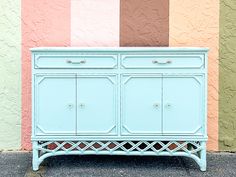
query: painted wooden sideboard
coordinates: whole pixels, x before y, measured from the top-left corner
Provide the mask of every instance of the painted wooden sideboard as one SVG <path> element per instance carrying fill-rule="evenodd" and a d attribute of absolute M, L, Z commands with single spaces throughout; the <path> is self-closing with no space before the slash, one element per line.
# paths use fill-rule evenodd
<path fill-rule="evenodd" d="M 166 156 L 186 156 L 195 160 L 202 171 L 206 171 L 207 111 L 207 48 L 169 48 L 148 47 L 92 48 L 75 48 L 59 47 L 43 48 L 31 48 L 32 54 L 32 132 L 33 154 L 33 170 L 38 170 L 40 163 L 49 156 L 78 154 L 117 155 L 143 155 Z"/>

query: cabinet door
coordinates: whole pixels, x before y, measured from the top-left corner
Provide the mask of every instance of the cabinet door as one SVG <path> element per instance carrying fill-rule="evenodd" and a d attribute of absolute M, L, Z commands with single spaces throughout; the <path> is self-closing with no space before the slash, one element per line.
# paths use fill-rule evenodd
<path fill-rule="evenodd" d="M 117 82 L 116 75 L 78 75 L 77 82 L 77 135 L 113 135 L 117 133 L 116 118 L 116 94 Z"/>
<path fill-rule="evenodd" d="M 162 100 L 161 96 L 162 90 L 162 78 L 158 75 L 123 75 L 122 79 L 121 104 L 122 128 L 121 131 L 122 135 L 148 135 L 161 133 L 161 128 L 162 120 L 161 116 L 162 112 L 161 108 Z"/>
<path fill-rule="evenodd" d="M 36 89 L 35 94 L 35 98 L 36 128 L 35 126 L 36 135 L 75 135 L 76 121 L 76 109 L 75 105 L 76 101 L 76 79 L 75 75 L 38 75 L 35 79 Z"/>
<path fill-rule="evenodd" d="M 203 134 L 202 133 L 203 111 L 204 106 L 203 101 L 203 76 L 167 76 L 163 78 L 163 133 L 166 134 L 199 135 Z"/>

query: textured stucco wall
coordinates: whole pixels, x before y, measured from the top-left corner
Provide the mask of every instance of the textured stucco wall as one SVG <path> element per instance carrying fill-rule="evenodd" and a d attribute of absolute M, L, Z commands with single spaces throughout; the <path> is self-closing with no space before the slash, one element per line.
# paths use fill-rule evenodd
<path fill-rule="evenodd" d="M 219 142 L 220 150 L 236 151 L 236 0 L 221 0 L 220 5 L 220 64 L 219 62 L 220 70 L 220 92 L 219 99 L 220 97 L 219 112 L 219 123 L 220 127 Z"/>
<path fill-rule="evenodd" d="M 120 11 L 120 46 L 168 46 L 169 42 L 169 0 L 121 0 Z"/>
<path fill-rule="evenodd" d="M 21 138 L 20 134 L 21 126 L 21 80 L 20 76 L 21 70 L 21 60 L 20 51 L 21 47 L 20 12 L 20 0 L 1 0 L 0 5 L 0 150 L 2 149 L 13 150 L 20 149 L 20 142 Z"/>
<path fill-rule="evenodd" d="M 120 13 L 119 12 L 120 8 L 119 4 L 119 0 L 101 0 L 97 1 L 91 0 L 71 0 L 71 46 L 90 46 L 94 47 L 101 46 L 105 47 L 106 46 L 111 47 L 115 46 L 119 46 L 119 17 Z"/>
<path fill-rule="evenodd" d="M 70 0 L 22 0 L 22 148 L 27 150 L 31 149 L 31 93 L 31 58 L 29 49 L 32 47 L 43 46 L 70 46 L 70 31 L 71 33 L 70 24 L 70 19 L 71 5 Z"/>
<path fill-rule="evenodd" d="M 219 150 L 218 146 L 218 131 L 220 140 L 220 150 L 232 150 L 236 151 L 236 118 L 236 98 L 233 93 L 236 93 L 236 85 L 234 81 L 236 77 L 236 51 L 236 33 L 235 28 L 236 14 L 236 0 L 221 0 L 220 33 L 220 104 L 219 117 L 220 129 L 218 130 L 218 76 L 219 30 L 219 0 L 120 0 L 121 4 L 119 7 L 119 0 L 100 0 L 99 3 L 92 0 L 22 0 L 22 95 L 22 149 L 31 149 L 30 137 L 31 133 L 31 64 L 29 48 L 40 46 L 118 46 L 119 42 L 121 46 L 161 46 L 165 45 L 176 46 L 201 46 L 210 48 L 209 57 L 208 108 L 208 133 L 209 137 L 208 146 L 208 150 Z M 20 137 L 19 129 L 20 123 L 20 86 L 20 65 L 19 56 L 21 51 L 19 51 L 20 46 L 20 0 L 1 0 L 0 7 L 0 27 L 1 31 L 0 36 L 0 75 L 1 73 L 0 82 L 0 148 L 11 149 L 15 149 L 19 147 Z"/>
<path fill-rule="evenodd" d="M 208 93 L 208 138 L 209 136 L 208 145 L 208 150 L 218 150 L 218 68 L 219 26 L 219 0 L 170 0 L 170 17 L 169 36 L 169 40 L 170 46 L 198 46 L 207 47 L 210 49 L 209 54 L 209 62 Z"/>

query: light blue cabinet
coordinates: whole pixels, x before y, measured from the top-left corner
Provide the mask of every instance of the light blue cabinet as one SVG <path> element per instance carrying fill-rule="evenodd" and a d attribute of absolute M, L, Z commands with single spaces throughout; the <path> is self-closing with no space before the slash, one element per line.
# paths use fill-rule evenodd
<path fill-rule="evenodd" d="M 206 171 L 207 111 L 207 48 L 161 48 L 155 47 L 139 48 L 74 48 L 58 47 L 44 48 L 31 48 L 32 54 L 32 132 L 33 154 L 33 169 L 38 170 L 40 163 L 49 156 L 72 154 L 84 155 L 88 154 L 107 155 L 143 155 L 166 156 L 185 156 L 194 159 L 202 171 Z"/>

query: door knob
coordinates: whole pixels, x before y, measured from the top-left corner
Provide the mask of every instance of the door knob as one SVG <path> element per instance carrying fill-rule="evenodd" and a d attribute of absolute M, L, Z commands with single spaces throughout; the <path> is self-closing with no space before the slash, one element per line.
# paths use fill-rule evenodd
<path fill-rule="evenodd" d="M 154 108 L 158 108 L 159 106 L 159 104 L 157 103 L 155 103 L 153 104 Z"/>
<path fill-rule="evenodd" d="M 69 109 L 72 109 L 73 108 L 73 104 L 71 103 L 69 103 L 68 106 Z"/>
<path fill-rule="evenodd" d="M 84 103 L 80 103 L 79 106 L 80 108 L 84 108 L 85 106 L 85 104 Z"/>
<path fill-rule="evenodd" d="M 171 106 L 170 102 L 169 104 L 168 102 L 165 106 L 166 108 L 170 108 Z"/>

